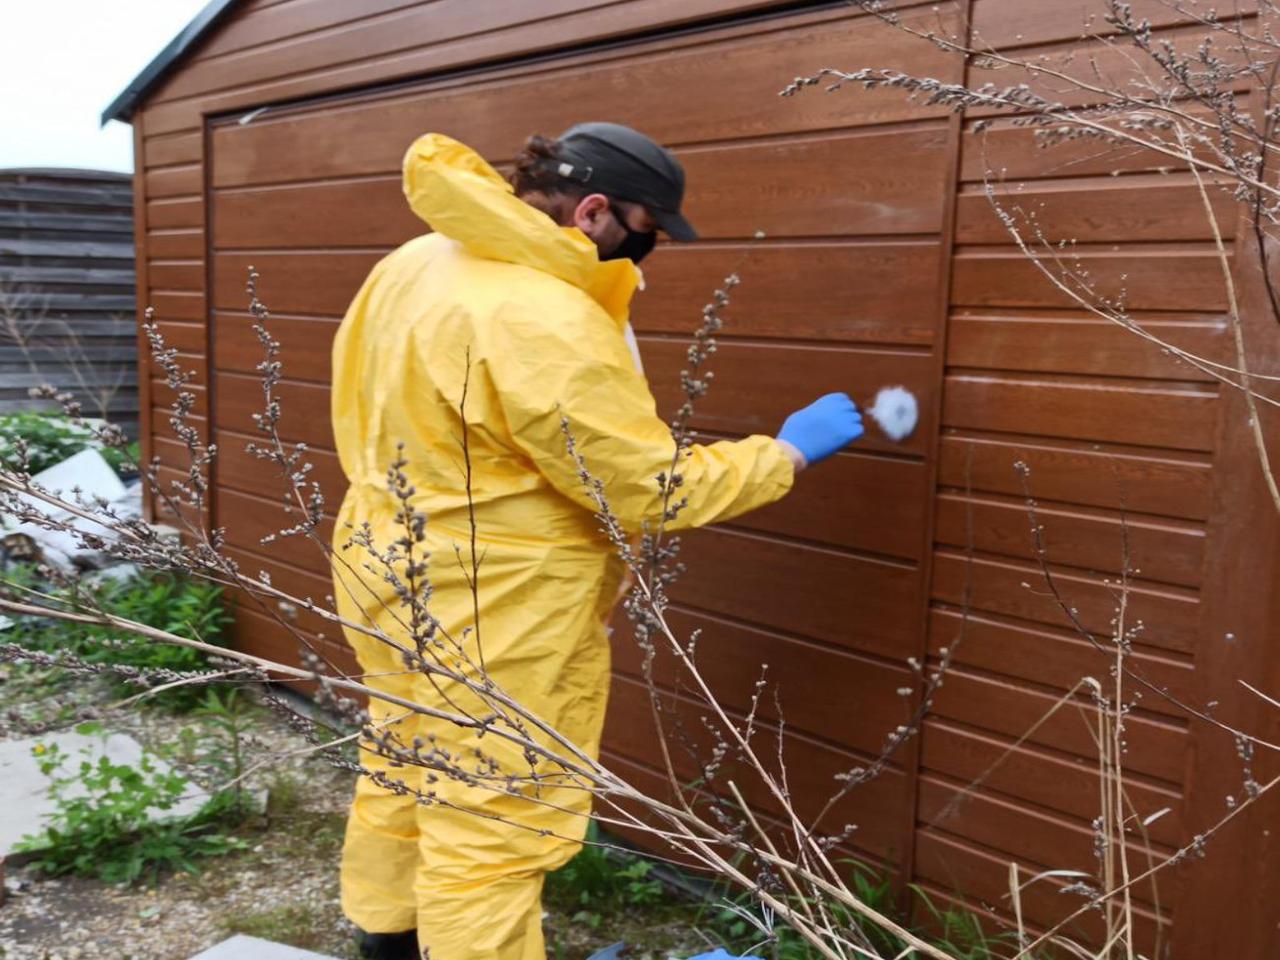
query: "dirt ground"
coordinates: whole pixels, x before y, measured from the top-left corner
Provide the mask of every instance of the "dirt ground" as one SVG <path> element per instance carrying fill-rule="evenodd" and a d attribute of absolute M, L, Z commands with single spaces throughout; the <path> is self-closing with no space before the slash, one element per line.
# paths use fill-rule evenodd
<path fill-rule="evenodd" d="M 304 745 L 277 714 L 263 711 L 254 725 L 255 753 L 274 757 L 255 786 L 269 790 L 266 812 L 239 831 L 245 850 L 203 862 L 199 875 L 172 874 L 151 885 L 121 887 L 83 878 L 45 878 L 29 867 L 9 865 L 6 878 L 7 902 L 0 906 L 0 959 L 5 960 L 184 960 L 236 933 L 250 934 L 341 958 L 354 958 L 353 930 L 339 910 L 337 869 L 347 805 L 353 786 L 351 775 L 318 761 L 288 755 Z M 689 926 L 690 907 L 673 899 L 671 903 L 586 918 L 551 907 L 545 919 L 550 960 L 579 960 L 620 939 L 634 945 L 628 958 L 652 960 L 691 955 L 708 949 L 708 941 Z M 66 705 L 106 696 L 92 681 L 34 684 L 21 668 L 0 666 L 0 718 L 15 710 L 28 719 L 53 716 Z M 181 721 L 157 710 L 134 710 L 111 717 L 106 726 L 131 733 L 149 747 L 172 740 Z M 0 738 L 27 734 L 0 719 Z"/>

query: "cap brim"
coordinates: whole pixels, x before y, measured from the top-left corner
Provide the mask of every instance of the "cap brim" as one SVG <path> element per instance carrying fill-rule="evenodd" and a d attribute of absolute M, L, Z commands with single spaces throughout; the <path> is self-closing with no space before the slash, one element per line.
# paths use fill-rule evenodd
<path fill-rule="evenodd" d="M 673 212 L 657 210 L 652 212 L 658 227 L 672 239 L 678 242 L 690 242 L 698 239 L 698 233 L 689 221 L 680 212 Z"/>

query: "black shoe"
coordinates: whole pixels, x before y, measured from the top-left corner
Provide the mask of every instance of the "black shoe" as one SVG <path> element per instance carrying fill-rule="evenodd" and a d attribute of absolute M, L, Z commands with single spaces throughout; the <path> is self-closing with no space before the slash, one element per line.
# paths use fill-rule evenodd
<path fill-rule="evenodd" d="M 369 933 L 358 930 L 357 941 L 359 955 L 366 960 L 421 960 L 417 939 L 416 930 L 394 933 Z"/>

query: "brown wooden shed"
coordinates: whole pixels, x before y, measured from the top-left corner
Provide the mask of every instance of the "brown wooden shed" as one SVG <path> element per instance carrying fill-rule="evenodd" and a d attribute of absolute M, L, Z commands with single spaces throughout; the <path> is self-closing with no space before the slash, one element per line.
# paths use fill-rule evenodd
<path fill-rule="evenodd" d="M 886 66 L 958 82 L 964 63 L 843 3 L 748 0 L 218 0 L 107 111 L 135 126 L 139 304 L 153 305 L 166 338 L 198 373 L 199 424 L 222 450 L 213 475 L 212 522 L 227 527 L 233 556 L 304 596 L 329 593 L 322 557 L 288 540 L 264 549 L 259 537 L 280 526 L 278 500 L 244 450 L 260 400 L 244 287 L 247 267 L 256 266 L 285 354 L 284 433 L 312 445 L 330 504 L 343 494 L 328 422 L 329 347 L 336 324 L 371 264 L 423 228 L 402 200 L 398 165 L 409 141 L 428 129 L 453 134 L 501 165 L 531 131 L 553 135 L 577 120 L 606 119 L 633 124 L 674 147 L 689 171 L 689 214 L 705 236 L 696 246 L 657 251 L 633 316 L 655 394 L 670 408 L 689 332 L 710 292 L 751 245 L 698 426 L 712 436 L 774 431 L 787 411 L 829 389 L 867 397 L 883 384 L 904 383 L 922 399 L 922 427 L 901 447 L 875 435 L 814 473 L 782 504 L 688 539 L 679 623 L 706 629 L 701 654 L 728 702 L 744 708 L 761 661 L 769 661 L 786 710 L 792 778 L 807 804 L 831 792 L 833 774 L 866 762 L 902 717 L 908 657 L 931 658 L 958 636 L 966 603 L 971 615 L 950 677 L 922 733 L 882 777 L 852 795 L 837 816 L 858 824 L 853 846 L 941 899 L 957 893 L 1004 908 L 1009 866 L 1091 869 L 1098 788 L 1096 754 L 1087 719 L 1073 706 L 1037 722 L 1063 693 L 1109 668 L 1041 591 L 1016 460 L 1027 463 L 1054 569 L 1086 624 L 1107 631 L 1126 530 L 1137 576 L 1129 611 L 1148 625 L 1134 656 L 1145 672 L 1190 702 L 1240 704 L 1238 678 L 1277 688 L 1276 517 L 1264 498 L 1241 396 L 1065 301 L 1010 244 L 984 197 L 972 120 L 883 91 L 778 98 L 790 78 L 823 67 Z M 1073 237 L 1099 283 L 1124 283 L 1131 308 L 1197 354 L 1228 360 L 1231 334 L 1209 227 L 1189 177 L 1156 175 L 1157 157 L 1047 159 L 1023 130 L 999 125 L 984 142 L 1053 232 Z M 1136 893 L 1143 927 L 1182 960 L 1280 957 L 1275 806 L 1234 823 L 1197 862 Z M 1242 777 L 1231 739 L 1152 696 L 1130 716 L 1128 765 L 1138 812 L 1172 811 L 1149 826 L 1155 848 L 1172 851 L 1220 817 Z M 1070 51 L 1092 4 L 1043 0 L 975 0 L 945 6 L 900 4 L 907 18 L 966 17 L 990 44 L 1025 51 Z M 642 780 L 656 763 L 635 651 L 620 643 L 607 755 Z M 166 465 L 186 467 L 167 425 L 168 391 L 143 377 L 144 442 Z M 241 608 L 235 633 L 241 645 L 293 658 L 292 643 L 272 620 Z M 1027 917 L 1043 924 L 1067 912 L 1054 880 L 1027 890 Z M 1233 719 L 1265 730 L 1262 703 L 1231 708 Z M 1280 375 L 1280 354 L 1258 355 L 1255 370 Z M 1173 22 L 1170 5 L 1149 1 L 1150 14 Z"/>

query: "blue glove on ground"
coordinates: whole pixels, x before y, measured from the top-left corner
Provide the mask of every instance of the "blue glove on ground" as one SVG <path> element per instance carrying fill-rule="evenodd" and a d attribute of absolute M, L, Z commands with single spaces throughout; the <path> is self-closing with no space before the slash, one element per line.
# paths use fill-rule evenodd
<path fill-rule="evenodd" d="M 720 947 L 713 951 L 698 955 L 688 960 L 761 960 L 755 956 L 735 957 L 729 953 L 725 948 Z"/>
<path fill-rule="evenodd" d="M 863 434 L 864 430 L 860 414 L 854 401 L 845 393 L 833 393 L 822 397 L 808 406 L 789 415 L 776 439 L 790 444 L 800 452 L 809 466 L 832 455 Z"/>

